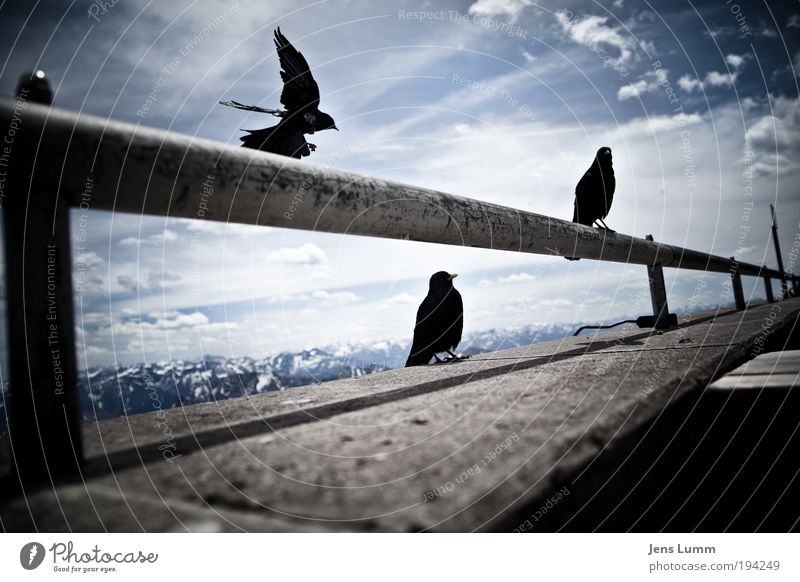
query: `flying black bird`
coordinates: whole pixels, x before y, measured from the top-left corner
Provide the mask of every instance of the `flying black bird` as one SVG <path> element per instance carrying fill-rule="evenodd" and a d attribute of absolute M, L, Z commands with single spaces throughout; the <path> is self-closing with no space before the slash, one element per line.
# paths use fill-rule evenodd
<path fill-rule="evenodd" d="M 295 49 L 278 28 L 274 33 L 274 40 L 281 68 L 280 74 L 284 84 L 280 99 L 285 108 L 281 110 L 269 109 L 251 105 L 245 105 L 236 101 L 220 101 L 221 104 L 245 110 L 271 114 L 282 119 L 276 126 L 258 130 L 243 130 L 249 133 L 241 138 L 244 147 L 256 149 L 297 158 L 307 156 L 316 149 L 315 145 L 306 142 L 304 135 L 327 129 L 338 129 L 332 117 L 318 109 L 320 98 L 319 88 L 310 71 L 309 65 L 301 53 Z"/>
<path fill-rule="evenodd" d="M 440 271 L 431 276 L 428 293 L 417 311 L 413 342 L 406 367 L 428 364 L 432 357 L 441 362 L 436 353 L 447 352 L 454 359 L 464 359 L 452 352 L 461 340 L 463 324 L 463 302 L 460 294 L 453 286 L 452 280 L 458 275 Z"/>
<path fill-rule="evenodd" d="M 590 168 L 586 171 L 576 187 L 574 209 L 573 222 L 592 226 L 598 221 L 606 231 L 613 232 L 603 221 L 610 209 L 615 191 L 615 178 L 612 163 L 612 155 L 610 147 L 603 147 L 598 150 L 595 158 Z M 579 260 L 579 258 L 565 257 L 569 260 Z"/>
<path fill-rule="evenodd" d="M 612 163 L 612 155 L 610 147 L 602 147 L 598 151 L 592 165 L 585 173 L 576 187 L 573 221 L 584 225 L 591 226 L 598 222 L 607 230 L 611 230 L 603 221 L 610 210 L 615 190 L 615 178 Z"/>

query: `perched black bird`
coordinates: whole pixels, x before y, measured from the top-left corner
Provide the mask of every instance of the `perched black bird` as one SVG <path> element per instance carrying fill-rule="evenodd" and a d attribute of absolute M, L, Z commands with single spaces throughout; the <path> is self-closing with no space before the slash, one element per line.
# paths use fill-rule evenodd
<path fill-rule="evenodd" d="M 598 151 L 590 168 L 586 171 L 576 187 L 574 209 L 573 222 L 591 226 L 599 221 L 605 230 L 613 232 L 603 221 L 610 209 L 616 184 L 612 163 L 612 156 L 610 147 L 602 147 Z M 574 257 L 564 257 L 570 260 L 581 260 Z"/>
<path fill-rule="evenodd" d="M 602 147 L 598 151 L 592 165 L 585 173 L 576 187 L 573 221 L 590 227 L 599 221 L 606 230 L 610 230 L 603 221 L 610 210 L 615 190 L 615 178 L 612 163 L 612 155 L 610 147 Z"/>
<path fill-rule="evenodd" d="M 240 138 L 244 146 L 255 149 L 298 158 L 306 156 L 316 149 L 315 145 L 306 142 L 304 135 L 327 129 L 338 129 L 332 117 L 318 109 L 320 98 L 319 88 L 310 71 L 309 65 L 301 53 L 295 49 L 278 28 L 274 33 L 274 39 L 281 68 L 281 75 L 284 85 L 280 100 L 286 109 L 279 110 L 262 108 L 254 105 L 247 105 L 234 101 L 220 101 L 221 104 L 245 110 L 271 114 L 282 119 L 276 126 L 258 130 L 245 130 L 249 134 Z"/>
<path fill-rule="evenodd" d="M 440 363 L 441 361 L 436 354 L 445 351 L 455 360 L 464 359 L 452 352 L 460 342 L 463 326 L 463 302 L 460 294 L 453 286 L 452 280 L 458 275 L 440 271 L 431 276 L 428 294 L 418 309 L 413 341 L 406 367 L 428 364 L 433 357 Z"/>

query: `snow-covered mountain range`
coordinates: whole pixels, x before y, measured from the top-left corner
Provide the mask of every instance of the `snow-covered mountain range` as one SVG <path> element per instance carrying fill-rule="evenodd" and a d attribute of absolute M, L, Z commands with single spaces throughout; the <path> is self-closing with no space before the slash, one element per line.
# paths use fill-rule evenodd
<path fill-rule="evenodd" d="M 341 344 L 296 352 L 285 352 L 261 358 L 209 356 L 197 361 L 178 360 L 122 366 L 95 367 L 80 371 L 78 380 L 81 397 L 81 408 L 84 419 L 101 419 L 154 411 L 154 402 L 159 409 L 250 395 L 343 378 L 352 378 L 388 369 L 404 366 L 410 345 L 409 338 L 356 344 Z M 565 337 L 574 331 L 572 326 L 552 325 L 530 326 L 507 330 L 495 329 L 466 334 L 459 345 L 459 352 L 468 355 L 505 349 Z M 0 399 L 0 434 L 4 428 L 3 399 Z"/>

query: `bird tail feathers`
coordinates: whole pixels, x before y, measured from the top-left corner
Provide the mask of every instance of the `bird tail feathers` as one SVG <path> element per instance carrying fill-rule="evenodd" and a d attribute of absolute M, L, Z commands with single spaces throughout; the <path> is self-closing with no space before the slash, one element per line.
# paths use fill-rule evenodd
<path fill-rule="evenodd" d="M 409 356 L 405 365 L 405 367 L 419 366 L 428 364 L 433 356 L 431 352 L 426 350 L 420 351 L 415 353 L 412 349 L 412 352 Z"/>
<path fill-rule="evenodd" d="M 241 137 L 243 147 L 251 148 L 297 158 L 310 155 L 310 150 L 306 141 L 300 132 L 287 131 L 282 131 L 281 124 L 272 127 L 258 130 L 245 130 L 248 134 Z"/>

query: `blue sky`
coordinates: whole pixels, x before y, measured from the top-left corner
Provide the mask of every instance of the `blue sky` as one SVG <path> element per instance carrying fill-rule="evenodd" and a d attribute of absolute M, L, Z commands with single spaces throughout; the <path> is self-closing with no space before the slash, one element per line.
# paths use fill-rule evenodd
<path fill-rule="evenodd" d="M 315 134 L 311 161 L 569 219 L 575 186 L 600 145 L 613 148 L 618 191 L 607 223 L 618 231 L 773 266 L 768 205 L 775 203 L 785 250 L 800 231 L 800 90 L 800 5 L 796 2 L 568 2 L 505 0 L 434 2 L 329 1 L 311 2 L 142 2 L 126 0 L 115 3 L 55 2 L 0 4 L 0 93 L 12 94 L 20 73 L 38 67 L 50 76 L 57 106 L 237 144 L 241 128 L 264 127 L 270 119 L 217 105 L 221 98 L 277 107 L 280 85 L 271 35 L 277 25 L 308 59 L 323 93 L 321 108 L 333 115 L 342 131 Z M 465 331 L 553 322 L 569 323 L 649 312 L 645 268 L 435 245 L 89 211 L 84 219 L 88 236 L 86 251 L 75 259 L 83 271 L 77 285 L 79 366 L 198 357 L 203 353 L 252 356 L 342 342 L 410 338 L 416 310 L 432 273 L 442 269 L 462 274 L 456 282 L 465 299 Z M 727 302 L 723 275 L 666 271 L 671 308 Z"/>

